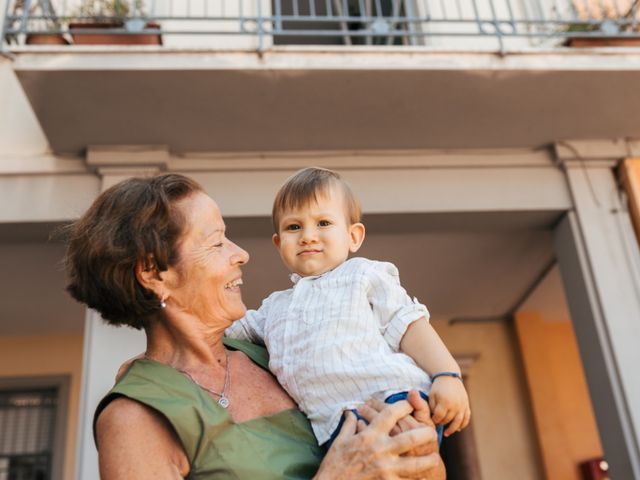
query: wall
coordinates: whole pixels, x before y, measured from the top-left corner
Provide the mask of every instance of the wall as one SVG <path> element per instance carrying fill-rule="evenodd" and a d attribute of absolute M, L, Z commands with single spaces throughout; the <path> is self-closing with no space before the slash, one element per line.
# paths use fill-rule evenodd
<path fill-rule="evenodd" d="M 567 308 L 559 272 L 556 266 L 528 299 L 515 316 L 517 331 L 533 408 L 539 446 L 542 456 L 547 479 L 576 480 L 580 479 L 578 465 L 585 460 L 602 456 L 602 449 L 573 328 Z"/>
<path fill-rule="evenodd" d="M 11 61 L 0 56 L 0 163 L 3 156 L 8 155 L 16 156 L 37 154 L 46 152 L 48 148 L 48 143 L 22 88 L 19 83 L 12 69 Z"/>
<path fill-rule="evenodd" d="M 457 323 L 451 324 L 445 320 L 433 319 L 432 323 L 451 351 L 456 356 L 473 356 L 477 358 L 470 367 L 466 383 L 471 402 L 473 430 L 482 478 L 486 480 L 530 480 L 543 478 L 535 438 L 535 432 L 531 419 L 531 414 L 512 326 L 505 322 L 496 321 L 492 322 Z"/>
<path fill-rule="evenodd" d="M 51 335 L 26 337 L 10 336 L 0 337 L 0 377 L 11 377 L 57 375 L 69 375 L 71 379 L 68 409 L 64 465 L 64 479 L 74 478 L 75 447 L 78 425 L 78 416 L 82 359 L 82 350 L 83 340 L 82 335 Z"/>
<path fill-rule="evenodd" d="M 629 202 L 628 206 L 635 232 L 638 240 L 640 241 L 640 158 L 626 158 L 621 166 L 621 175 L 622 184 L 627 194 Z"/>

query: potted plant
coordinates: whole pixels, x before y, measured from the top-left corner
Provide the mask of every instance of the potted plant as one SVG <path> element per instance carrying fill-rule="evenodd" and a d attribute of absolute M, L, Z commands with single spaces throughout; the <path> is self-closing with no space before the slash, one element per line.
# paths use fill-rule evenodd
<path fill-rule="evenodd" d="M 7 30 L 13 33 L 7 33 L 6 38 L 7 42 L 11 43 L 13 42 L 18 43 L 18 34 L 26 17 L 26 25 L 24 43 L 31 45 L 67 45 L 70 43 L 61 32 L 63 28 L 61 20 L 57 15 L 52 4 L 48 1 L 34 0 L 27 2 L 24 0 L 16 0 L 10 14 L 7 15 Z"/>
<path fill-rule="evenodd" d="M 160 25 L 154 22 L 145 20 L 142 0 L 85 0 L 73 13 L 74 20 L 68 24 L 75 45 L 161 45 Z"/>
<path fill-rule="evenodd" d="M 640 0 L 619 0 L 615 5 L 594 0 L 573 0 L 572 5 L 578 21 L 569 25 L 566 32 L 599 32 L 595 36 L 568 36 L 565 45 L 572 47 L 607 47 L 630 46 L 640 46 L 640 37 L 628 35 L 632 33 L 638 33 L 640 25 L 638 21 L 638 9 Z"/>

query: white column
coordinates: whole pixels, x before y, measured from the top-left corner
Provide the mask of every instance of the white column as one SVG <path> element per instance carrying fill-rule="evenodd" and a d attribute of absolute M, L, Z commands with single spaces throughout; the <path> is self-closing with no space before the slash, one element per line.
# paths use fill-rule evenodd
<path fill-rule="evenodd" d="M 572 318 L 582 357 L 606 457 L 611 467 L 611 478 L 625 479 L 640 478 L 640 376 L 637 369 L 640 364 L 640 254 L 626 209 L 611 166 L 587 167 L 577 164 L 567 167 L 567 177 L 576 210 L 569 212 L 556 229 L 556 248 Z"/>
<path fill-rule="evenodd" d="M 85 324 L 82 389 L 80 412 L 76 473 L 76 480 L 88 480 L 99 479 L 97 453 L 93 437 L 93 415 L 99 402 L 114 384 L 116 372 L 121 364 L 128 359 L 144 351 L 146 347 L 144 332 L 125 327 L 118 328 L 107 325 L 96 311 L 87 308 Z"/>

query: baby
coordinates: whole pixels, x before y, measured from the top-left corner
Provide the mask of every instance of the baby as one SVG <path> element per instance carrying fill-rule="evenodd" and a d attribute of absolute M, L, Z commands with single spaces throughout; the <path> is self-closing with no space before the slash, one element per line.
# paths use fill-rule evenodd
<path fill-rule="evenodd" d="M 360 221 L 360 205 L 348 186 L 336 172 L 319 168 L 305 168 L 289 178 L 277 193 L 273 206 L 274 244 L 291 273 L 292 288 L 271 294 L 257 310 L 250 310 L 226 331 L 227 336 L 265 344 L 270 354 L 269 367 L 309 419 L 320 445 L 332 441 L 341 427 L 343 411 L 354 408 L 373 396 L 389 403 L 405 399 L 409 390 L 419 390 L 430 406 L 434 423 L 446 426 L 445 437 L 467 426 L 470 418 L 468 397 L 462 382 L 458 365 L 428 321 L 429 314 L 425 306 L 410 298 L 400 284 L 398 271 L 393 264 L 358 257 L 347 259 L 350 253 L 356 253 L 365 238 L 365 227 Z"/>

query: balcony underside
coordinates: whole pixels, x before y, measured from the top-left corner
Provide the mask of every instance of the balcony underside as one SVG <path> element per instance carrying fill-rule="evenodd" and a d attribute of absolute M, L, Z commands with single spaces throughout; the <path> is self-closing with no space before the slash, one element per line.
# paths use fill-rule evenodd
<path fill-rule="evenodd" d="M 37 52 L 15 52 L 14 68 L 54 152 L 79 154 L 89 145 L 167 145 L 173 153 L 195 152 L 437 148 L 479 148 L 540 147 L 562 139 L 640 138 L 640 95 L 635 94 L 640 83 L 640 57 L 636 50 L 529 52 L 502 57 L 485 53 L 458 54 L 420 50 L 364 51 L 275 50 L 259 55 L 254 52 L 106 51 L 63 49 Z"/>

